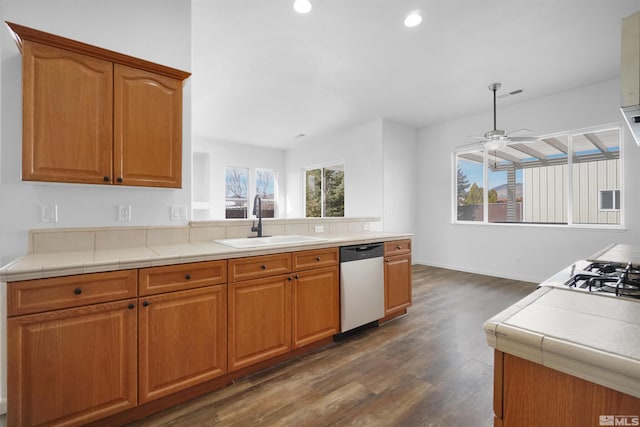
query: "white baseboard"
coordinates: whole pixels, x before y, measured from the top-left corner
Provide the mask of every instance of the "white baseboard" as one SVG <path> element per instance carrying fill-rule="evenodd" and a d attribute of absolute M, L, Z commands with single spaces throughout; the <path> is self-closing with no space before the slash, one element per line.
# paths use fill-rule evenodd
<path fill-rule="evenodd" d="M 455 265 L 445 264 L 423 260 L 413 260 L 412 264 L 416 264 L 441 268 L 471 273 L 512 280 L 522 281 L 536 283 L 540 283 L 546 279 L 546 278 L 529 277 L 524 275 L 512 275 L 501 272 L 469 268 L 463 266 Z"/>

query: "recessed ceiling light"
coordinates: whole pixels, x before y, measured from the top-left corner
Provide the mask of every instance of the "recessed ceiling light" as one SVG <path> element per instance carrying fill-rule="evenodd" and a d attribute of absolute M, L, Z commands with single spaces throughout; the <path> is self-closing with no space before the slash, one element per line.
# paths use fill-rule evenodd
<path fill-rule="evenodd" d="M 309 0 L 295 0 L 293 6 L 295 11 L 302 14 L 305 14 L 311 11 L 312 7 L 312 6 Z"/>
<path fill-rule="evenodd" d="M 419 10 L 415 10 L 411 12 L 410 12 L 405 19 L 404 24 L 407 27 L 413 27 L 417 26 L 421 23 L 422 19 L 421 14 Z"/>

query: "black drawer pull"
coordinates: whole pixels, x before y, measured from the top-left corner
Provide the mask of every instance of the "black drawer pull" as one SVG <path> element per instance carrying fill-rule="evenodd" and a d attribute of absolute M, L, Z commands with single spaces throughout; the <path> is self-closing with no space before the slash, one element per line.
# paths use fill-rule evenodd
<path fill-rule="evenodd" d="M 103 179 L 105 182 L 109 182 L 110 181 L 110 177 L 108 176 L 104 176 Z"/>
<path fill-rule="evenodd" d="M 290 275 L 287 279 L 288 281 L 292 281 L 293 279 Z"/>
<path fill-rule="evenodd" d="M 122 177 L 118 177 L 117 180 L 117 182 L 121 183 L 123 182 L 123 178 Z"/>
<path fill-rule="evenodd" d="M 261 265 L 261 269 L 265 270 L 267 268 L 266 264 L 262 264 L 264 265 Z"/>
<path fill-rule="evenodd" d="M 398 245 L 397 248 L 398 250 L 402 249 L 402 246 Z"/>
<path fill-rule="evenodd" d="M 295 279 L 299 279 L 300 277 L 297 273 L 295 276 Z"/>
<path fill-rule="evenodd" d="M 143 304 L 144 307 L 146 307 L 150 304 L 149 303 L 148 301 L 144 301 Z"/>
<path fill-rule="evenodd" d="M 136 307 L 135 306 L 133 303 L 131 303 L 128 305 L 128 309 L 132 309 Z"/>
<path fill-rule="evenodd" d="M 82 289 L 80 288 L 75 288 L 74 290 L 74 294 L 79 295 L 82 293 Z"/>
<path fill-rule="evenodd" d="M 317 261 L 321 261 L 321 257 L 319 256 L 317 256 L 316 259 Z"/>
<path fill-rule="evenodd" d="M 191 279 L 191 275 L 187 273 L 185 276 L 186 281 L 187 280 L 190 280 Z"/>

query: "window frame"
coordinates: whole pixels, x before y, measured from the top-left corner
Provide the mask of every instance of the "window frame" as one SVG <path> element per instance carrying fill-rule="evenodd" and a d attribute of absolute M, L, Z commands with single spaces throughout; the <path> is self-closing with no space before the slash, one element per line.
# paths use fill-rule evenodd
<path fill-rule="evenodd" d="M 625 214 L 626 210 L 624 176 L 624 159 L 625 129 L 622 123 L 615 123 L 548 134 L 538 135 L 539 139 L 559 137 L 568 137 L 567 174 L 566 178 L 567 184 L 565 197 L 567 206 L 566 222 L 562 223 L 504 222 L 489 222 L 488 213 L 488 191 L 484 190 L 488 188 L 488 168 L 490 153 L 483 148 L 479 150 L 463 146 L 455 147 L 452 152 L 450 177 L 452 177 L 451 188 L 451 223 L 457 225 L 464 225 L 522 227 L 581 228 L 592 229 L 625 230 Z M 617 130 L 619 134 L 619 188 L 615 189 L 620 193 L 619 201 L 620 209 L 609 210 L 609 212 L 619 212 L 619 224 L 594 223 L 584 223 L 574 222 L 572 205 L 574 201 L 573 192 L 573 136 L 589 133 L 603 132 Z M 458 155 L 467 153 L 482 153 L 483 160 L 483 221 L 458 220 L 457 216 L 458 200 L 457 177 Z M 598 189 L 598 210 L 600 207 L 600 189 Z"/>

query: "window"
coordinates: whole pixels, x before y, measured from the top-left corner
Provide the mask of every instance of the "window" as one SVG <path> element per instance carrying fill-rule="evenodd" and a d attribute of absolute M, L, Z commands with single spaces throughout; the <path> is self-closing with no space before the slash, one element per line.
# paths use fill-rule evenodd
<path fill-rule="evenodd" d="M 247 218 L 248 194 L 248 182 L 249 170 L 246 168 L 232 167 L 225 167 L 225 218 Z"/>
<path fill-rule="evenodd" d="M 620 211 L 620 190 L 601 190 L 600 193 L 600 203 L 599 201 L 600 210 L 607 211 Z"/>
<path fill-rule="evenodd" d="M 497 151 L 486 151 L 481 147 L 475 150 L 457 151 L 455 155 L 456 178 L 455 217 L 457 221 L 491 223 L 580 224 L 620 224 L 621 193 L 620 188 L 620 150 L 621 128 L 613 128 L 543 137 L 531 143 L 513 144 Z"/>
<path fill-rule="evenodd" d="M 344 217 L 344 164 L 333 165 L 305 170 L 305 217 Z"/>
<path fill-rule="evenodd" d="M 255 175 L 256 189 L 256 193 L 261 197 L 262 215 L 263 218 L 275 218 L 276 198 L 276 171 L 271 169 L 264 169 L 258 168 Z"/>

